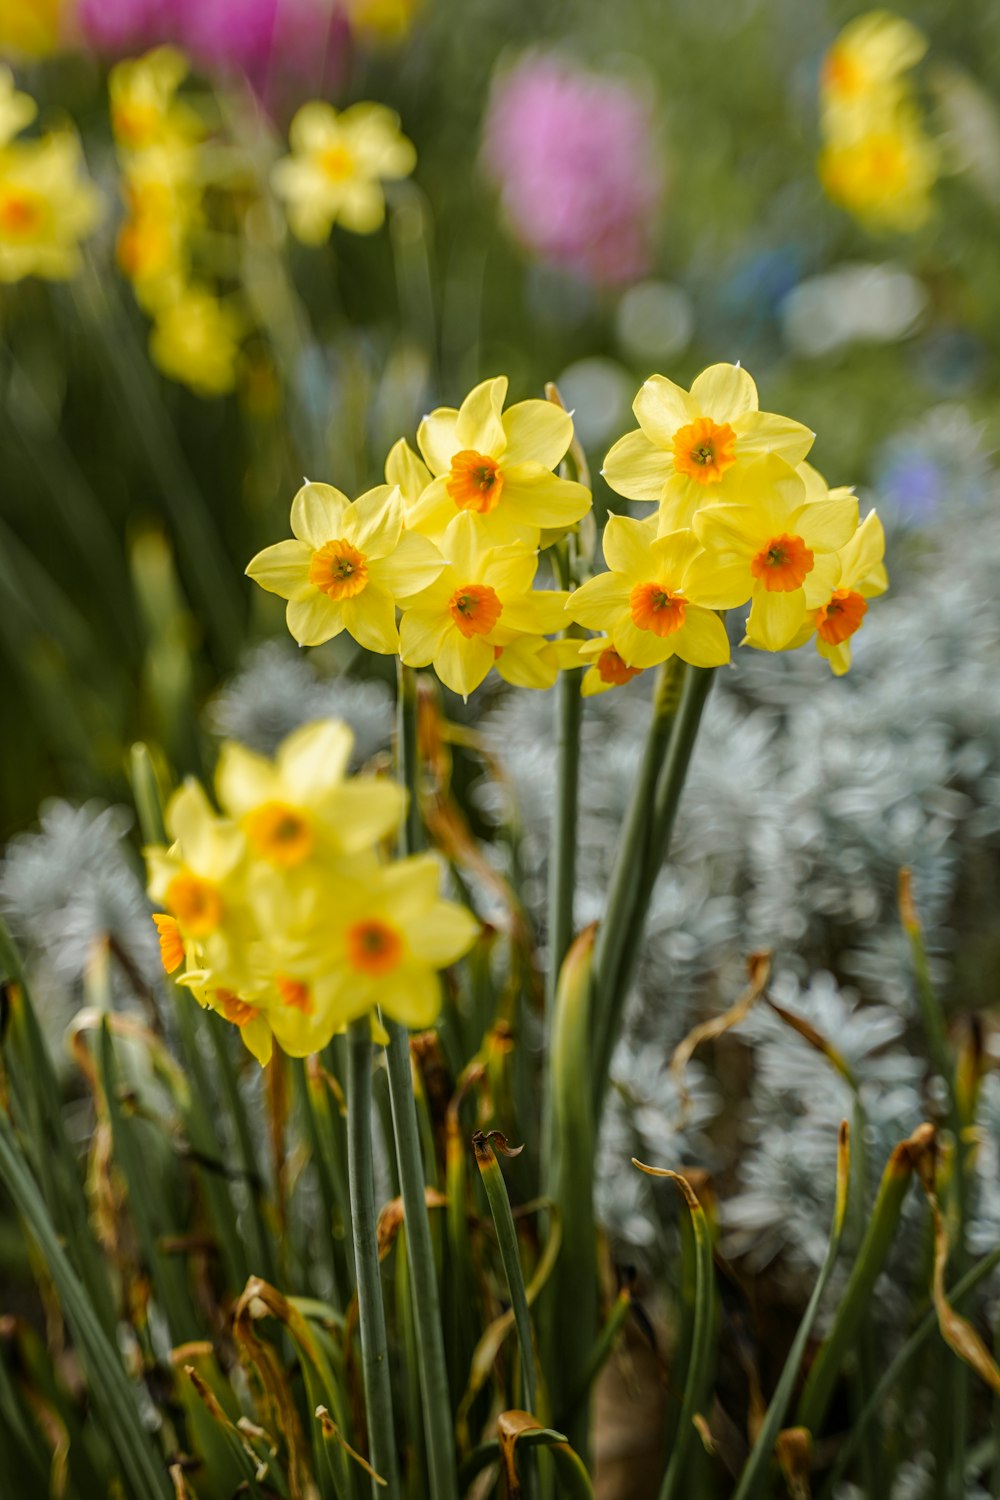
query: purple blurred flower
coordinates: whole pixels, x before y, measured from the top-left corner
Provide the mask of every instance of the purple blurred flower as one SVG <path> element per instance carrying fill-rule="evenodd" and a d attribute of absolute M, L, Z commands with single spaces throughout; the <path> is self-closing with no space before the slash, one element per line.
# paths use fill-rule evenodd
<path fill-rule="evenodd" d="M 483 154 L 485 167 L 500 189 L 503 208 L 517 237 L 535 254 L 590 281 L 620 285 L 648 272 L 665 180 L 652 111 L 625 82 L 586 71 L 556 55 L 532 54 L 495 80 L 485 125 Z"/>
<path fill-rule="evenodd" d="M 79 0 L 79 24 L 85 40 L 96 49 L 117 54 L 135 52 L 162 42 L 179 45 L 200 69 L 216 73 L 243 72 L 260 96 L 271 101 L 323 92 L 341 77 L 350 28 L 338 0 Z"/>

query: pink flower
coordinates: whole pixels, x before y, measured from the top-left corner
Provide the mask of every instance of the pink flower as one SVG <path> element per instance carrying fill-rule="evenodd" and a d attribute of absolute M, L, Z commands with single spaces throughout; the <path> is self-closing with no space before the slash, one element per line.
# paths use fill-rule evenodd
<path fill-rule="evenodd" d="M 539 257 L 598 284 L 622 284 L 648 272 L 665 181 L 651 109 L 626 82 L 586 71 L 556 55 L 532 54 L 495 80 L 485 125 L 483 157 L 486 169 L 499 187 L 504 212 L 519 240 Z"/>
<path fill-rule="evenodd" d="M 350 28 L 337 0 L 79 0 L 78 19 L 83 40 L 97 50 L 115 54 L 134 53 L 161 43 L 174 43 L 188 53 L 197 68 L 213 73 L 243 73 L 261 97 L 270 102 L 296 100 L 326 91 L 341 78 Z"/>

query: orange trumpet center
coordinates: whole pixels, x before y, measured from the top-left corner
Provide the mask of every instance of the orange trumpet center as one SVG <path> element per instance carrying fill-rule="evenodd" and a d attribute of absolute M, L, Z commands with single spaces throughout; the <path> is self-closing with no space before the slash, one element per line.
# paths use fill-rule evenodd
<path fill-rule="evenodd" d="M 42 220 L 43 210 L 41 203 L 34 195 L 26 192 L 11 191 L 0 199 L 0 231 L 12 238 L 28 237 L 37 230 Z"/>
<path fill-rule="evenodd" d="M 450 472 L 446 482 L 446 490 L 458 509 L 471 511 L 480 514 L 487 514 L 495 509 L 500 500 L 504 482 L 503 474 L 496 460 L 472 450 L 464 450 L 454 455 Z"/>
<path fill-rule="evenodd" d="M 222 919 L 223 903 L 217 888 L 210 882 L 202 879 L 189 871 L 181 871 L 171 879 L 164 897 L 164 901 L 171 915 L 175 917 L 180 927 L 196 938 L 205 937 L 217 928 Z"/>
<path fill-rule="evenodd" d="M 750 566 L 752 575 L 763 583 L 768 592 L 790 592 L 800 588 L 814 565 L 814 554 L 797 535 L 782 534 L 770 539 L 751 561 Z"/>
<path fill-rule="evenodd" d="M 284 976 L 276 976 L 275 984 L 283 1004 L 306 1015 L 311 1014 L 314 1008 L 309 987 L 306 983 Z"/>
<path fill-rule="evenodd" d="M 319 160 L 324 173 L 332 182 L 342 182 L 353 174 L 355 166 L 354 156 L 347 147 L 337 144 L 327 148 L 320 153 Z"/>
<path fill-rule="evenodd" d="M 309 581 L 333 600 L 338 601 L 355 597 L 363 591 L 369 581 L 365 555 L 343 538 L 328 542 L 312 554 L 309 571 Z"/>
<path fill-rule="evenodd" d="M 485 636 L 495 627 L 503 611 L 503 605 L 494 589 L 487 585 L 467 584 L 454 592 L 448 606 L 451 617 L 464 637 L 470 639 L 475 636 Z"/>
<path fill-rule="evenodd" d="M 632 622 L 640 629 L 649 631 L 660 637 L 666 637 L 676 632 L 684 623 L 688 601 L 681 595 L 673 592 L 656 582 L 637 584 L 631 591 L 629 605 Z"/>
<path fill-rule="evenodd" d="M 152 918 L 157 929 L 161 959 L 165 973 L 170 974 L 180 967 L 184 960 L 184 944 L 176 919 L 168 914 L 156 913 Z"/>
<path fill-rule="evenodd" d="M 243 821 L 247 836 L 259 855 L 276 865 L 289 868 L 302 863 L 313 850 L 313 832 L 309 822 L 298 810 L 281 802 L 275 801 L 266 803 L 250 812 Z"/>
<path fill-rule="evenodd" d="M 703 485 L 718 483 L 728 468 L 736 461 L 735 452 L 736 433 L 728 423 L 717 424 L 709 418 L 698 418 L 692 423 L 677 430 L 673 439 L 673 453 L 676 472 L 684 474 Z"/>
<path fill-rule="evenodd" d="M 828 603 L 816 612 L 816 625 L 818 637 L 827 644 L 837 645 L 846 640 L 858 630 L 867 611 L 867 601 L 856 591 L 842 589 L 835 591 Z"/>
<path fill-rule="evenodd" d="M 628 666 L 614 648 L 610 647 L 602 651 L 596 663 L 601 681 L 609 685 L 620 686 L 625 684 L 640 673 L 642 669 Z"/>
<path fill-rule="evenodd" d="M 356 970 L 374 977 L 380 977 L 390 972 L 399 965 L 403 952 L 403 942 L 400 933 L 386 923 L 376 919 L 368 919 L 354 925 L 347 931 L 347 954 L 349 962 Z"/>
<path fill-rule="evenodd" d="M 234 992 L 220 988 L 215 993 L 214 999 L 217 1007 L 221 1014 L 230 1022 L 240 1027 L 245 1025 L 256 1018 L 258 1014 L 257 1008 L 242 1000 Z"/>

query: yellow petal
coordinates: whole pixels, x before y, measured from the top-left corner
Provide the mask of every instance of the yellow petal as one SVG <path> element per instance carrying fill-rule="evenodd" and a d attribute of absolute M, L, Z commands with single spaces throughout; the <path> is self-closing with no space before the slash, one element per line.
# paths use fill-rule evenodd
<path fill-rule="evenodd" d="M 681 591 L 691 602 L 714 610 L 740 607 L 750 599 L 753 585 L 753 578 L 746 559 L 732 554 L 701 551 L 689 564 L 684 575 Z"/>
<path fill-rule="evenodd" d="M 435 670 L 441 681 L 459 695 L 466 697 L 480 685 L 492 668 L 495 658 L 494 648 L 479 636 L 466 640 L 455 627 L 451 626 L 445 633 L 434 659 Z"/>
<path fill-rule="evenodd" d="M 400 438 L 392 447 L 387 457 L 385 467 L 385 478 L 389 484 L 399 486 L 405 510 L 416 502 L 433 477 L 426 465 L 413 450 L 404 438 Z"/>
<path fill-rule="evenodd" d="M 817 637 L 817 648 L 819 655 L 827 661 L 836 677 L 845 676 L 851 665 L 851 640 L 849 639 L 835 645 L 827 643 Z"/>
<path fill-rule="evenodd" d="M 573 424 L 571 416 L 555 403 L 545 400 L 528 400 L 515 404 L 503 413 L 501 418 L 506 437 L 506 444 L 503 455 L 504 468 L 525 462 L 536 462 L 551 470 L 556 468 L 566 454 L 573 437 Z"/>
<path fill-rule="evenodd" d="M 410 598 L 425 589 L 437 579 L 446 566 L 445 560 L 435 545 L 427 537 L 411 531 L 404 531 L 394 552 L 369 565 L 369 574 L 371 581 L 398 599 Z"/>
<path fill-rule="evenodd" d="M 590 490 L 577 482 L 560 478 L 538 463 L 519 463 L 502 469 L 504 481 L 500 509 L 534 528 L 565 528 L 579 520 L 591 509 L 592 499 Z"/>
<path fill-rule="evenodd" d="M 610 635 L 615 649 L 627 666 L 643 669 L 657 665 L 670 658 L 675 652 L 676 634 L 666 637 L 657 636 L 654 632 L 638 629 L 626 612 L 610 628 Z"/>
<path fill-rule="evenodd" d="M 617 493 L 627 498 L 645 501 L 659 501 L 666 483 L 673 473 L 673 459 L 672 454 L 655 445 L 643 430 L 635 430 L 620 438 L 611 448 L 605 458 L 602 474 L 609 486 Z"/>
<path fill-rule="evenodd" d="M 406 928 L 407 945 L 412 956 L 422 963 L 439 970 L 454 963 L 471 949 L 481 931 L 479 922 L 466 908 L 445 900 L 436 900 L 428 910 L 421 914 L 419 921 Z"/>
<path fill-rule="evenodd" d="M 429 665 L 439 651 L 445 634 L 453 625 L 447 610 L 426 610 L 414 608 L 403 612 L 399 628 L 400 638 L 400 657 L 405 665 L 417 667 Z"/>
<path fill-rule="evenodd" d="M 610 515 L 601 541 L 605 560 L 609 569 L 626 577 L 635 582 L 652 577 L 653 560 L 652 547 L 656 537 L 656 517 L 641 521 L 627 516 Z"/>
<path fill-rule="evenodd" d="M 340 720 L 328 718 L 304 725 L 287 737 L 279 748 L 276 763 L 284 783 L 294 790 L 298 801 L 304 805 L 314 804 L 342 782 L 347 773 L 354 744 L 354 736 L 349 726 Z"/>
<path fill-rule="evenodd" d="M 334 836 L 337 847 L 346 853 L 356 853 L 368 848 L 397 829 L 405 812 L 406 798 L 404 790 L 395 782 L 370 776 L 357 776 L 344 781 L 324 798 L 320 815 Z"/>
<path fill-rule="evenodd" d="M 667 587 L 683 593 L 683 582 L 689 566 L 702 550 L 701 544 L 690 529 L 682 529 L 656 538 L 651 546 L 646 575 L 647 579 L 657 579 Z"/>
<path fill-rule="evenodd" d="M 839 555 L 832 553 L 816 553 L 813 567 L 805 579 L 803 588 L 807 607 L 814 610 L 827 603 L 831 595 L 841 582 L 841 567 Z"/>
<path fill-rule="evenodd" d="M 777 454 L 793 467 L 800 465 L 814 442 L 815 434 L 802 424 L 776 414 L 753 411 L 733 420 L 732 425 L 737 435 L 736 452 L 740 457 L 769 452 Z"/>
<path fill-rule="evenodd" d="M 315 550 L 321 547 L 327 542 L 342 536 L 343 517 L 350 503 L 345 495 L 331 486 L 324 484 L 307 483 L 295 496 L 291 510 L 291 528 L 296 538 L 307 543 Z"/>
<path fill-rule="evenodd" d="M 556 643 L 548 642 L 544 636 L 528 635 L 519 635 L 504 645 L 494 665 L 501 678 L 513 686 L 534 690 L 546 690 L 553 685 L 558 675 L 560 663 L 554 648 Z"/>
<path fill-rule="evenodd" d="M 286 599 L 301 597 L 311 586 L 309 582 L 309 570 L 313 550 L 304 542 L 297 540 L 287 540 L 265 548 L 252 559 L 245 570 L 246 574 L 266 590 Z"/>
<path fill-rule="evenodd" d="M 719 616 L 710 610 L 689 606 L 686 611 L 684 622 L 673 639 L 676 655 L 693 666 L 706 668 L 720 666 L 730 660 L 730 648 L 727 633 Z"/>
<path fill-rule="evenodd" d="M 851 589 L 868 578 L 881 565 L 885 548 L 885 538 L 881 520 L 873 510 L 861 523 L 854 535 L 841 550 L 842 585 Z"/>
<path fill-rule="evenodd" d="M 447 490 L 447 478 L 440 475 L 427 486 L 409 508 L 407 515 L 407 527 L 433 538 L 436 542 L 459 512 Z"/>
<path fill-rule="evenodd" d="M 508 384 L 507 377 L 499 376 L 481 383 L 467 395 L 459 410 L 455 430 L 460 450 L 469 450 L 499 458 L 507 441 L 501 415 Z"/>
<path fill-rule="evenodd" d="M 309 594 L 300 599 L 289 601 L 286 611 L 287 629 L 300 646 L 318 646 L 340 634 L 344 627 L 342 604 L 329 598 L 317 589 L 312 589 Z"/>
<path fill-rule="evenodd" d="M 436 973 L 413 965 L 405 965 L 393 972 L 390 981 L 383 982 L 380 1005 L 383 1012 L 411 1029 L 423 1030 L 433 1025 L 439 1014 L 441 1001 L 440 981 Z"/>
<path fill-rule="evenodd" d="M 363 553 L 366 559 L 381 559 L 394 551 L 400 538 L 403 522 L 402 498 L 398 487 L 380 486 L 366 492 L 351 504 L 345 514 L 343 535 Z"/>
<path fill-rule="evenodd" d="M 747 627 L 748 633 L 765 649 L 772 651 L 782 650 L 788 646 L 802 625 L 806 610 L 805 594 L 802 589 L 786 592 L 768 592 L 762 589 L 755 593 Z"/>
<path fill-rule="evenodd" d="M 463 448 L 457 436 L 458 411 L 452 408 L 438 408 L 423 418 L 417 430 L 417 442 L 421 453 L 431 472 L 435 475 L 445 475 L 450 472 L 452 457 Z"/>
<path fill-rule="evenodd" d="M 795 528 L 808 547 L 814 550 L 827 551 L 838 551 L 849 543 L 858 529 L 858 502 L 854 497 L 849 499 L 820 501 L 805 505 L 795 516 Z"/>
<path fill-rule="evenodd" d="M 263 1068 L 271 1061 L 273 1050 L 273 1042 L 271 1029 L 267 1021 L 261 1014 L 237 1029 L 243 1043 Z M 221 1020 L 215 1024 L 222 1024 Z"/>
<path fill-rule="evenodd" d="M 699 412 L 718 423 L 729 423 L 746 412 L 755 411 L 758 406 L 757 390 L 751 377 L 740 365 L 720 363 L 709 367 L 698 376 L 691 386 L 691 397 Z"/>
<path fill-rule="evenodd" d="M 265 802 L 279 798 L 282 790 L 280 777 L 270 760 L 234 742 L 225 742 L 221 749 L 215 773 L 215 785 L 220 804 L 231 816 L 238 819 L 251 809 Z"/>
<path fill-rule="evenodd" d="M 572 593 L 566 605 L 566 609 L 572 619 L 589 628 L 597 630 L 611 630 L 611 622 L 627 611 L 631 584 L 619 574 L 604 572 L 587 581 Z"/>
<path fill-rule="evenodd" d="M 662 375 L 653 375 L 647 379 L 634 400 L 633 410 L 641 428 L 651 442 L 661 449 L 671 451 L 674 436 L 678 429 L 692 422 L 699 414 L 699 408 L 692 395 Z"/>
<path fill-rule="evenodd" d="M 399 651 L 399 639 L 396 623 L 395 606 L 392 596 L 381 589 L 373 582 L 369 583 L 363 592 L 355 598 L 349 598 L 342 601 L 343 622 L 346 629 L 355 640 L 366 649 L 382 654 L 393 655 Z"/>
<path fill-rule="evenodd" d="M 466 567 L 466 574 L 463 578 L 459 572 L 459 562 L 455 564 L 457 585 L 478 578 L 494 588 L 506 606 L 508 600 L 524 595 L 531 589 L 538 566 L 537 552 L 523 545 L 512 546 L 492 548 L 484 554 L 478 567 Z"/>

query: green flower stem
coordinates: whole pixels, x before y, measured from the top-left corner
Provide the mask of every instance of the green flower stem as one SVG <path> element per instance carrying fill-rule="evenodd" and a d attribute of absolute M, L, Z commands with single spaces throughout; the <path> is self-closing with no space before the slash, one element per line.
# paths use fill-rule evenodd
<path fill-rule="evenodd" d="M 582 709 L 581 686 L 583 671 L 577 668 L 561 671 L 556 686 L 556 718 L 557 764 L 556 797 L 552 826 L 548 878 L 548 956 L 546 1002 L 549 1010 L 554 1002 L 561 966 L 573 936 L 573 905 L 576 880 L 577 820 Z"/>
<path fill-rule="evenodd" d="M 388 1360 L 388 1348 L 377 1243 L 372 1150 L 371 1109 L 372 1047 L 368 1015 L 351 1022 L 349 1030 L 348 1069 L 348 1145 L 351 1212 L 355 1252 L 363 1378 L 367 1414 L 370 1461 L 385 1486 L 371 1482 L 372 1500 L 401 1500 Z"/>
<path fill-rule="evenodd" d="M 885 1168 L 872 1214 L 833 1324 L 814 1361 L 798 1407 L 797 1423 L 809 1429 L 814 1437 L 818 1436 L 840 1369 L 847 1354 L 854 1346 L 877 1279 L 883 1268 L 898 1226 L 904 1200 L 912 1178 L 917 1155 L 922 1145 L 922 1134 L 930 1127 L 921 1127 L 914 1136 L 896 1146 Z"/>
<path fill-rule="evenodd" d="M 423 1152 L 414 1090 L 407 1027 L 384 1016 L 389 1039 L 386 1053 L 393 1131 L 406 1228 L 405 1242 L 410 1276 L 430 1484 L 430 1500 L 457 1500 L 458 1492 L 454 1436 L 436 1268 L 427 1207 Z M 415 853 L 422 840 L 419 798 L 416 675 L 401 665 L 399 675 L 397 747 L 400 775 L 410 795 L 401 840 L 402 852 Z"/>
<path fill-rule="evenodd" d="M 489 1203 L 495 1227 L 519 1343 L 523 1409 L 533 1414 L 537 1411 L 537 1388 L 533 1331 L 521 1264 L 516 1229 L 503 1176 L 490 1136 L 477 1132 L 473 1139 L 476 1160 Z M 507 1144 L 500 1138 L 504 1150 Z"/>
<path fill-rule="evenodd" d="M 638 955 L 652 889 L 666 853 L 695 740 L 714 671 L 692 668 L 673 659 L 660 668 L 649 733 L 611 877 L 606 912 L 599 931 L 595 953 L 595 1002 L 592 1082 L 595 1121 L 599 1121 L 624 1004 Z"/>

